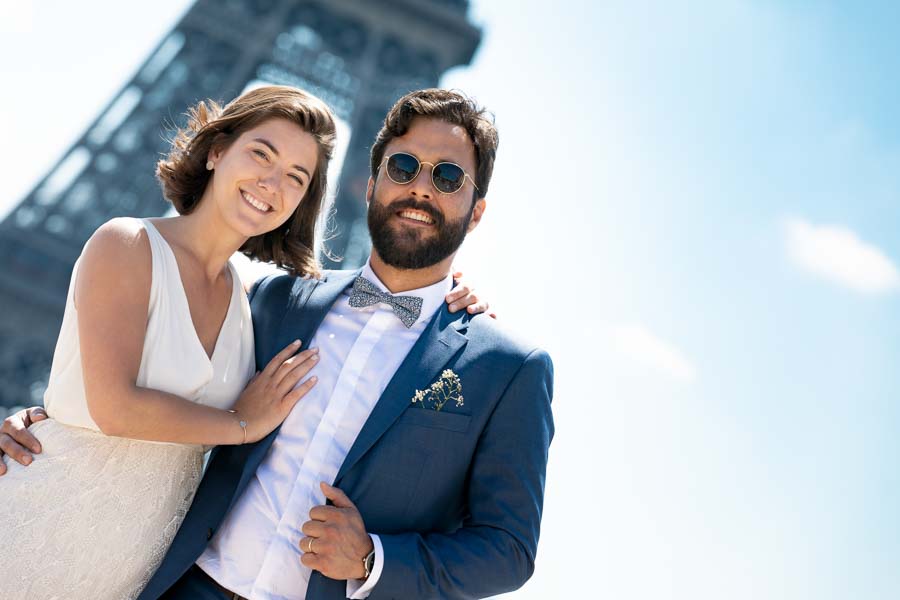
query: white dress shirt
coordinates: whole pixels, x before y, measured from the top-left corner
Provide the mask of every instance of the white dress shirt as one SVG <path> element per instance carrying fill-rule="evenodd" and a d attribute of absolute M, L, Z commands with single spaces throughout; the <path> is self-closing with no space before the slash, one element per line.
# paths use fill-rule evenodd
<path fill-rule="evenodd" d="M 196 564 L 225 588 L 253 600 L 304 600 L 311 571 L 300 562 L 299 540 L 305 536 L 300 529 L 314 506 L 326 504 L 319 482 L 332 483 L 370 413 L 393 376 L 451 289 L 453 279 L 449 276 L 435 285 L 400 293 L 424 298 L 420 318 L 408 330 L 388 305 L 380 304 L 358 309 L 349 306 L 350 287 L 336 300 L 309 345 L 319 348 L 320 360 L 310 373 L 318 376 L 318 382 L 286 418 L 265 459 Z M 375 565 L 368 579 L 347 581 L 347 598 L 366 598 L 379 579 L 384 560 L 378 535 L 371 535 L 376 551 Z M 361 274 L 384 291 L 388 291 L 367 263 Z"/>

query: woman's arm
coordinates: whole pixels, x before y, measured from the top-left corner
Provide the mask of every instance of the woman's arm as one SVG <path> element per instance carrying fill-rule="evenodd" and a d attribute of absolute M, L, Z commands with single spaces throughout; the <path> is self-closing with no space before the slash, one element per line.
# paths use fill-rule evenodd
<path fill-rule="evenodd" d="M 315 364 L 316 353 L 313 349 L 292 357 L 300 345 L 289 346 L 250 382 L 236 405 L 237 414 L 192 402 L 172 394 L 136 386 L 147 325 L 152 268 L 152 256 L 146 231 L 131 219 L 116 219 L 103 225 L 89 240 L 81 257 L 74 290 L 86 397 L 90 414 L 102 432 L 108 435 L 146 440 L 211 445 L 256 441 L 272 431 L 287 415 L 293 406 L 315 383 L 315 377 L 294 388 Z M 246 436 L 240 423 L 241 419 L 247 423 Z"/>

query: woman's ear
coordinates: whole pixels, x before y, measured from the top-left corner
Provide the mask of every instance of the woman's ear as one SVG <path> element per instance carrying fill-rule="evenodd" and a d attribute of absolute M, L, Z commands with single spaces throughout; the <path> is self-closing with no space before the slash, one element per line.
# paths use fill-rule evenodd
<path fill-rule="evenodd" d="M 216 163 L 220 160 L 229 146 L 227 137 L 220 132 L 215 137 L 210 145 L 206 160 Z"/>
<path fill-rule="evenodd" d="M 207 161 L 210 162 L 217 163 L 222 156 L 223 152 L 218 148 L 214 147 L 209 150 L 207 157 Z"/>

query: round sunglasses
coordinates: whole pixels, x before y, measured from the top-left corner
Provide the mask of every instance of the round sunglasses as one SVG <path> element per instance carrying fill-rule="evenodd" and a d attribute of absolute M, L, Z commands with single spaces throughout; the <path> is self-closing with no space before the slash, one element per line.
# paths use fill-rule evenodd
<path fill-rule="evenodd" d="M 411 183 L 418 175 L 423 164 L 431 166 L 431 179 L 434 187 L 439 193 L 450 194 L 457 192 L 463 187 L 466 177 L 471 181 L 476 190 L 480 191 L 472 178 L 457 164 L 450 162 L 440 162 L 436 164 L 420 160 L 413 155 L 403 152 L 397 152 L 385 158 L 381 166 L 387 165 L 386 174 L 392 182 L 402 185 Z"/>

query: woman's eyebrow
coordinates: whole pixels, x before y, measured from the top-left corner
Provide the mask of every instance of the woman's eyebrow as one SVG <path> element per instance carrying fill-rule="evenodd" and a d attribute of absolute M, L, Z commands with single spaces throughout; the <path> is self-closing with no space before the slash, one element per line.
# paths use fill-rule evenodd
<path fill-rule="evenodd" d="M 274 145 L 268 140 L 264 138 L 255 138 L 253 141 L 260 143 L 268 147 L 276 156 L 280 155 L 278 151 Z M 290 166 L 291 167 L 304 173 L 310 178 L 311 178 L 309 171 L 304 167 L 300 165 L 295 164 Z"/>

